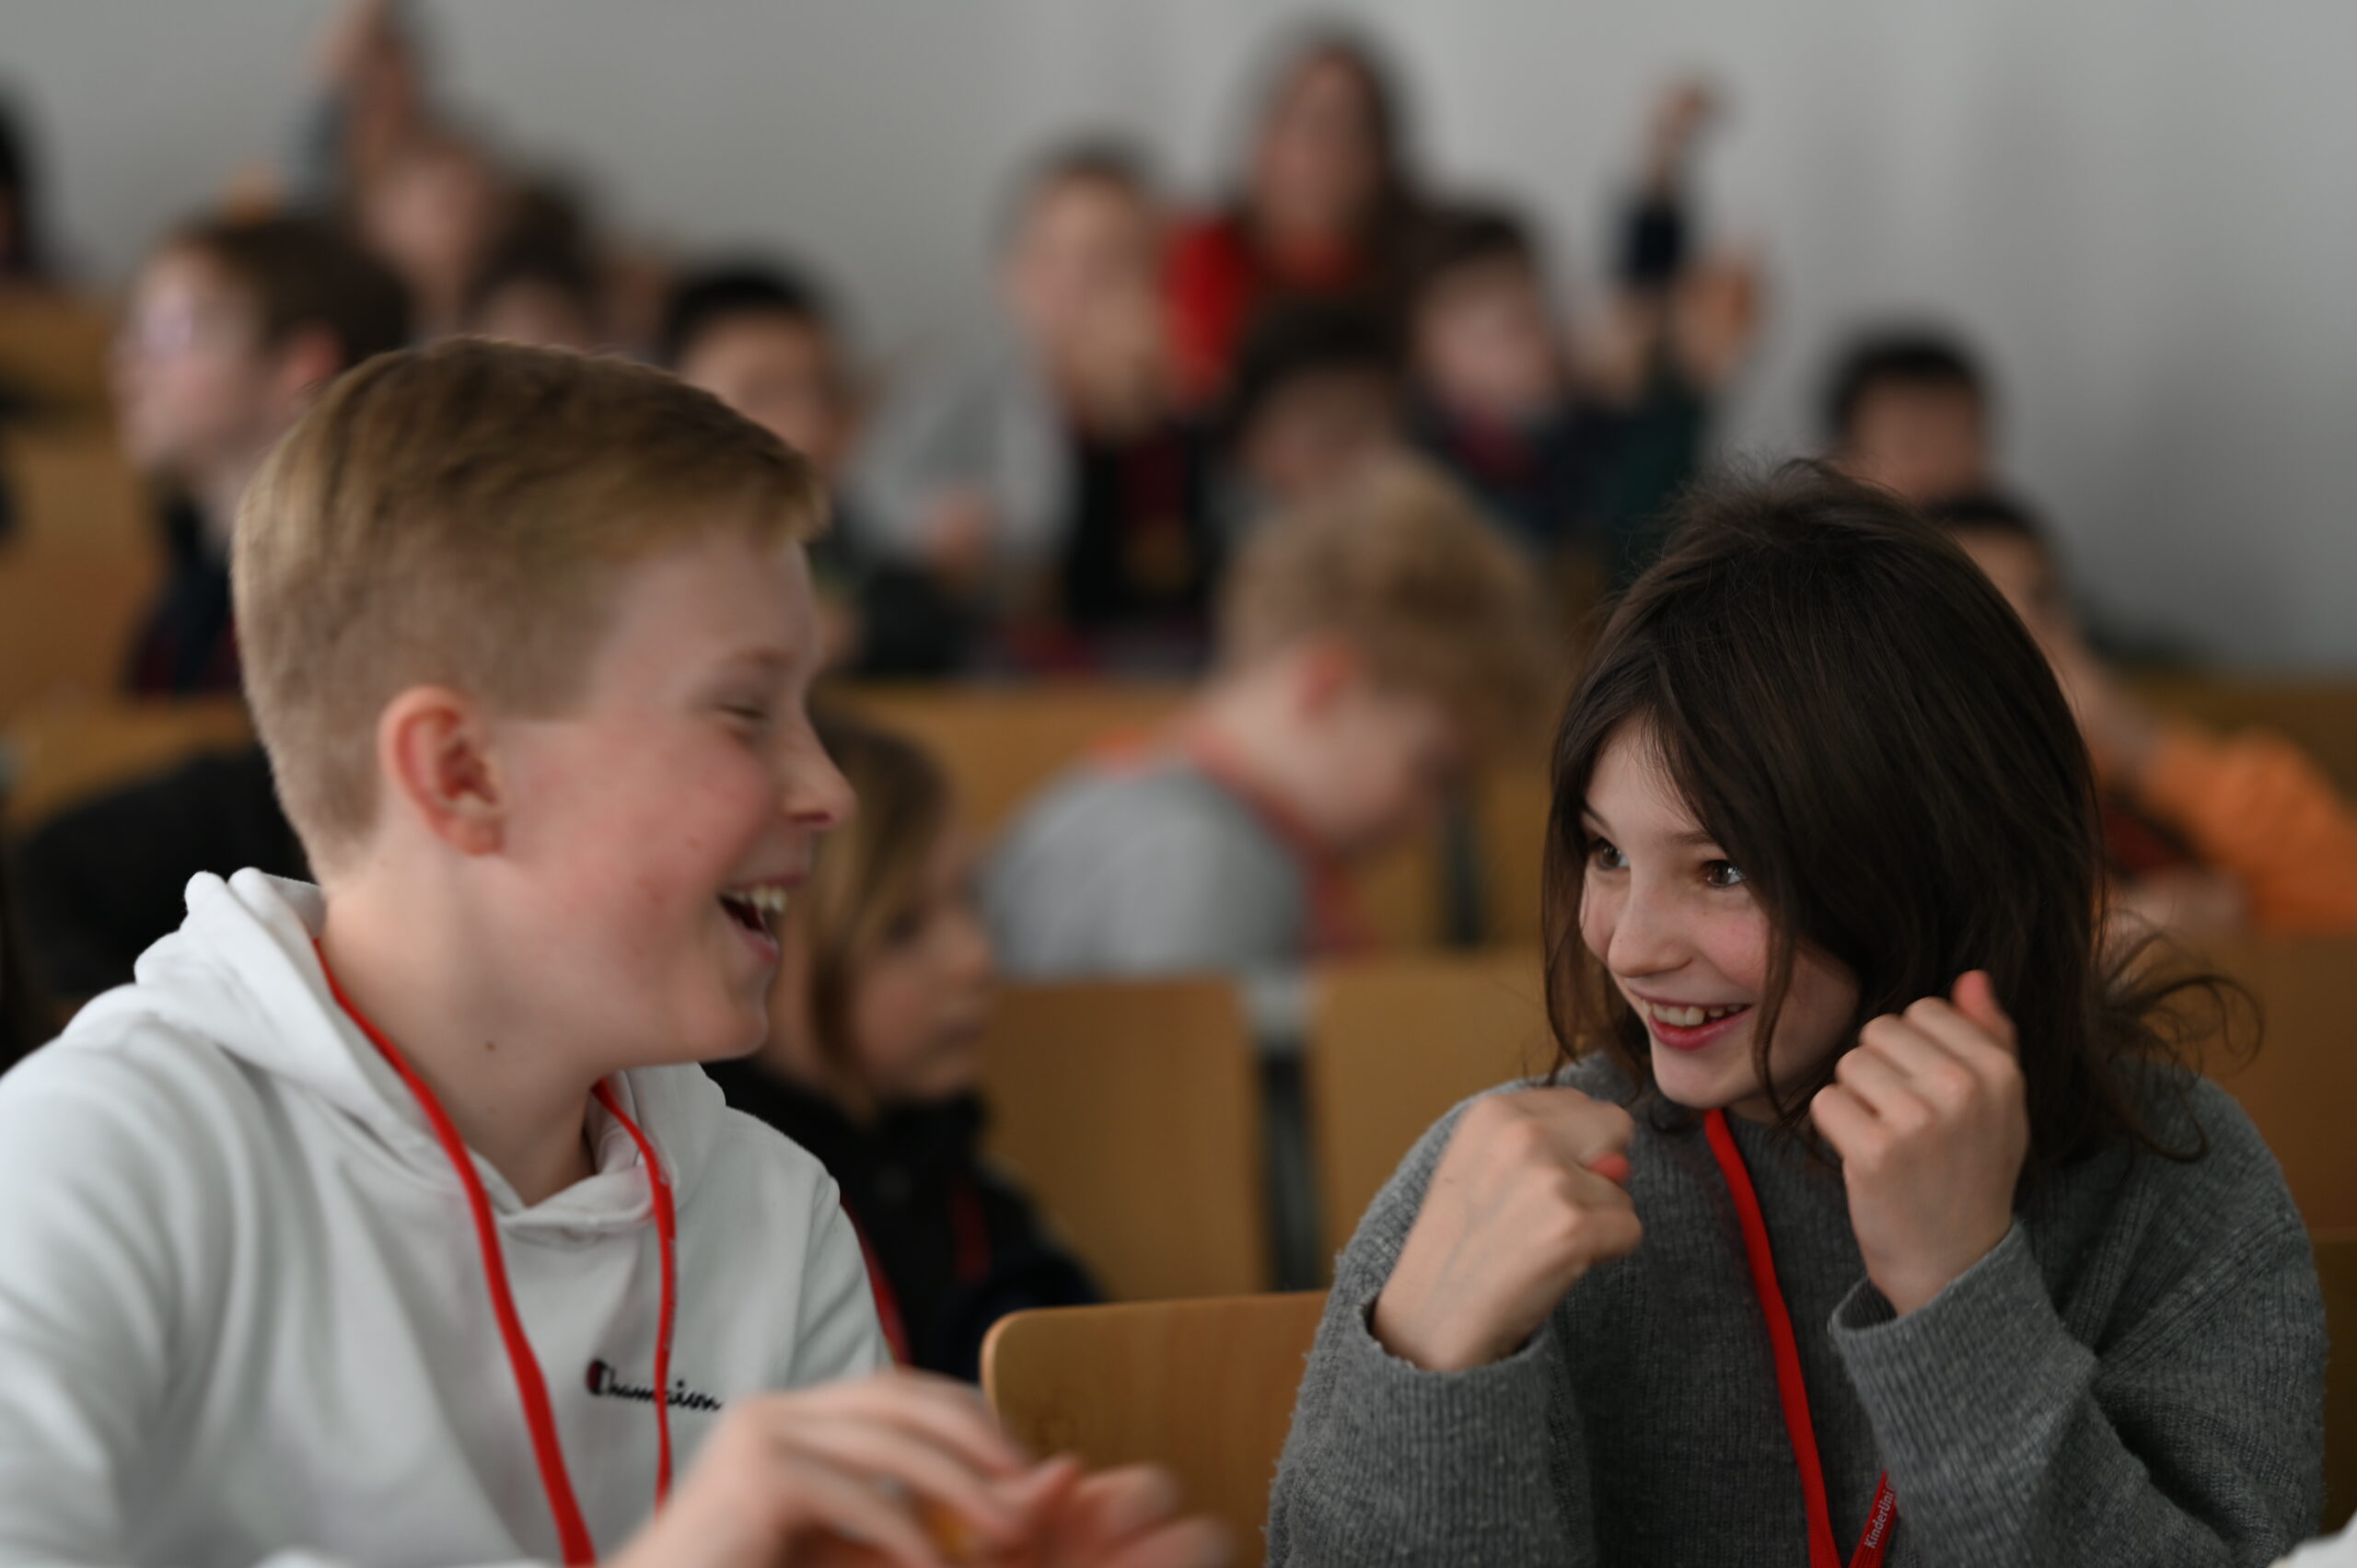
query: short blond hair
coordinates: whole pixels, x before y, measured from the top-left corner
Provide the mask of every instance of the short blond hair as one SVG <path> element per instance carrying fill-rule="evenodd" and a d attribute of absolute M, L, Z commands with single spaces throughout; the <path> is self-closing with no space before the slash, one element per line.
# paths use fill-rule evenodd
<path fill-rule="evenodd" d="M 1228 670 L 1249 668 L 1295 646 L 1323 636 L 1341 637 L 1358 650 L 1379 682 L 1434 696 L 1466 722 L 1471 738 L 1486 748 L 1532 735 L 1562 672 L 1562 653 L 1549 626 L 1537 572 L 1466 494 L 1428 465 L 1405 458 L 1383 461 L 1328 501 L 1270 519 L 1248 540 L 1229 575 L 1220 611 L 1220 659 Z"/>
<path fill-rule="evenodd" d="M 616 577 L 628 563 L 733 527 L 763 545 L 810 539 L 825 522 L 824 487 L 807 460 L 716 400 L 661 372 L 613 358 L 465 339 L 378 356 L 339 379 L 278 443 L 246 494 L 234 534 L 232 581 L 247 694 L 286 813 L 315 865 L 330 864 L 369 831 L 377 807 L 376 724 L 399 691 L 424 684 L 449 685 L 510 714 L 558 713 L 578 697 L 592 652 L 608 621 Z"/>

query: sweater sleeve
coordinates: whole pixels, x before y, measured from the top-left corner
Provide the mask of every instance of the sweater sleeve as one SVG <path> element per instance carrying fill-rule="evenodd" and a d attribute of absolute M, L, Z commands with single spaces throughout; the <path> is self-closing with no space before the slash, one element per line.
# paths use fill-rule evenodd
<path fill-rule="evenodd" d="M 1925 1563 L 1960 1567 L 2045 1563 L 2223 1565 L 2267 1563 L 2313 1527 L 2320 1504 L 2322 1306 L 2308 1247 L 2285 1194 L 2280 1214 L 2212 1245 L 2098 1353 L 2060 1318 L 2026 1234 L 2018 1225 L 1994 1250 L 1917 1312 L 1900 1318 L 1864 1283 L 1835 1312 L 1832 1335 L 1875 1431 L 1907 1535 Z"/>
<path fill-rule="evenodd" d="M 1428 1132 L 1377 1198 L 1338 1263 L 1336 1282 L 1307 1365 L 1272 1494 L 1267 1561 L 1272 1568 L 1384 1563 L 1478 1562 L 1509 1568 L 1592 1564 L 1597 1562 L 1587 1501 L 1585 1455 L 1568 1405 L 1568 1383 L 1554 1317 L 1517 1353 L 1501 1363 L 1462 1373 L 1429 1373 L 1391 1355 L 1372 1335 L 1369 1316 L 1421 1206 L 1427 1185 L 1462 1109 Z"/>
<path fill-rule="evenodd" d="M 2139 804 L 2184 835 L 2202 859 L 2243 883 L 2256 923 L 2264 931 L 2357 931 L 2357 819 L 2315 763 L 2288 740 L 2263 731 L 2248 730 L 2227 736 L 2208 734 L 2185 724 L 2165 726 L 2136 793 Z"/>

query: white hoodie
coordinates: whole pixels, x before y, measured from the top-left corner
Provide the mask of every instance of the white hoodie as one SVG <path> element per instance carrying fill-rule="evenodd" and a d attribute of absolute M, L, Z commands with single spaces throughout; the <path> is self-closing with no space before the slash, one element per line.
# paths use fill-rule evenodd
<path fill-rule="evenodd" d="M 180 1568 L 328 1560 L 425 1568 L 562 1556 L 460 1183 L 412 1096 L 329 995 L 312 942 L 325 909 L 316 889 L 248 871 L 192 882 L 186 924 L 139 959 L 135 982 L 90 1003 L 63 1037 L 0 1081 L 0 1565 L 170 1563 Z M 858 1246 L 830 1180 L 811 1156 L 736 1111 L 697 1067 L 623 1074 L 617 1091 L 671 1172 L 679 1223 L 671 1419 L 677 1473 L 684 1473 L 726 1400 L 873 1371 L 888 1362 Z M 658 1445 L 650 1394 L 660 1281 L 649 1182 L 627 1132 L 593 1109 L 598 1173 L 531 1209 L 480 1158 L 517 1304 L 544 1376 L 581 1512 L 601 1554 L 615 1551 L 652 1511 Z"/>

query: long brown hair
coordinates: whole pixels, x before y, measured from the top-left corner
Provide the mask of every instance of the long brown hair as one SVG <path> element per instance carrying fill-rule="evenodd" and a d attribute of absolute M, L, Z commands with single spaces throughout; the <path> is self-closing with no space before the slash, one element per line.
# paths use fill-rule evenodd
<path fill-rule="evenodd" d="M 853 1057 L 850 1017 L 860 970 L 911 904 L 929 860 L 951 823 L 952 794 L 946 775 L 925 750 L 905 738 L 833 711 L 813 714 L 814 727 L 830 758 L 852 786 L 859 806 L 851 822 L 824 840 L 814 860 L 811 877 L 796 899 L 795 919 L 807 946 L 812 1027 L 819 1053 L 840 1069 Z"/>
<path fill-rule="evenodd" d="M 2122 1140 L 2186 1158 L 2150 1130 L 2151 1092 L 2133 1065 L 2158 1058 L 2182 1068 L 2183 1033 L 2164 1004 L 2189 982 L 2154 983 L 2129 954 L 2103 955 L 2104 886 L 2093 769 L 2071 711 L 2045 658 L 2004 601 L 1956 546 L 1891 497 L 1811 464 L 1791 464 L 1765 480 L 1735 479 L 1692 494 L 1680 505 L 1671 549 L 1632 586 L 1611 617 L 1565 710 L 1556 740 L 1544 887 L 1550 1014 L 1563 1056 L 1600 1044 L 1642 1085 L 1651 1084 L 1644 1030 L 1583 947 L 1579 916 L 1588 844 L 1581 819 L 1593 769 L 1613 736 L 1643 726 L 1689 810 L 1743 871 L 1772 929 L 1769 974 L 1754 1032 L 1756 1066 L 1782 1126 L 1800 1132 L 1811 1099 L 1866 1021 L 1947 990 L 1963 970 L 1983 968 L 2018 1028 L 2036 1169 L 2048 1169 Z M 1838 1047 L 1789 1085 L 1768 1076 L 1768 1048 L 1802 947 L 1835 959 L 1857 978 L 1858 1004 Z"/>
<path fill-rule="evenodd" d="M 1249 235 L 1255 228 L 1253 180 L 1260 144 L 1271 122 L 1313 67 L 1329 64 L 1341 65 L 1355 78 L 1367 103 L 1377 167 L 1376 185 L 1358 237 L 1376 270 L 1378 287 L 1394 289 L 1424 210 L 1412 166 L 1408 105 L 1398 70 L 1373 38 L 1345 26 L 1325 22 L 1293 35 L 1272 51 L 1262 79 L 1246 160 L 1230 207 L 1230 215 Z"/>

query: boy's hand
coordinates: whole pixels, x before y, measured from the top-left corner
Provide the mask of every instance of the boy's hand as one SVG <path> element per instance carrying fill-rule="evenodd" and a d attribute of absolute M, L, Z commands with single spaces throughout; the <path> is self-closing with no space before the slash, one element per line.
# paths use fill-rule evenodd
<path fill-rule="evenodd" d="M 936 1506 L 982 1542 L 1012 1544 L 1023 1538 L 1024 1511 L 1008 1492 L 1029 1469 L 975 1395 L 946 1379 L 891 1373 L 793 1393 L 766 1394 L 733 1401 L 669 1500 L 612 1562 L 616 1568 L 778 1568 L 778 1564 L 869 1562 L 911 1568 L 941 1568 L 946 1560 L 928 1538 L 908 1499 Z M 860 1541 L 865 1556 L 829 1555 L 848 1541 Z"/>
<path fill-rule="evenodd" d="M 1070 1458 L 1035 1467 L 1027 1463 L 970 1389 L 937 1377 L 897 1372 L 795 1393 L 763 1395 L 733 1402 L 669 1501 L 611 1562 L 613 1568 L 1213 1568 L 1226 1560 L 1226 1543 L 1215 1525 L 1177 1517 L 1177 1489 L 1156 1470 L 1132 1469 L 1090 1476 Z"/>
<path fill-rule="evenodd" d="M 2030 1141 L 2014 1024 L 1996 1004 L 1988 974 L 1975 970 L 1957 980 L 1950 1001 L 1928 997 L 1869 1023 L 1837 1068 L 1836 1080 L 1812 1101 L 1811 1119 L 1841 1159 L 1852 1225 L 1870 1279 L 1900 1315 L 1921 1307 L 2001 1242 L 2012 1227 L 2014 1196 Z"/>
<path fill-rule="evenodd" d="M 1134 1467 L 1090 1475 L 1075 1458 L 1064 1458 L 1041 1466 L 1006 1492 L 1023 1514 L 1022 1539 L 1010 1548 L 981 1545 L 956 1561 L 983 1568 L 1221 1568 L 1233 1555 L 1225 1531 L 1207 1519 L 1180 1517 L 1178 1487 L 1166 1473 L 1149 1467 Z"/>
<path fill-rule="evenodd" d="M 1590 1266 L 1632 1251 L 1643 1234 L 1631 1201 L 1622 1187 L 1633 1122 L 1625 1111 L 1569 1088 L 1555 1087 L 1490 1096 L 1467 1109 L 1434 1171 L 1421 1211 L 1374 1310 L 1372 1331 L 1390 1353 L 1428 1370 L 1462 1370 L 1500 1361 L 1524 1342 Z"/>

